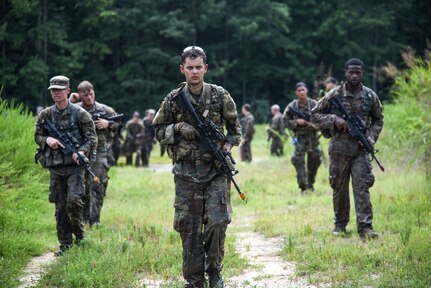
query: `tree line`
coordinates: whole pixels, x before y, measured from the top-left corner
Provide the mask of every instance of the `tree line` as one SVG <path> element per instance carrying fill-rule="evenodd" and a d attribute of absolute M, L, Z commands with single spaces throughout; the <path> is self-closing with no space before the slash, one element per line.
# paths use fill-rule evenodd
<path fill-rule="evenodd" d="M 285 106 L 294 96 L 293 85 L 299 81 L 307 82 L 312 95 L 318 93 L 320 82 L 329 75 L 343 79 L 344 62 L 352 56 L 361 58 L 367 66 L 365 83 L 378 92 L 383 101 L 389 99 L 391 80 L 385 77 L 381 67 L 389 62 L 402 66 L 400 50 L 411 47 L 421 54 L 426 48 L 431 32 L 431 2 L 424 0 L 400 1 L 381 0 L 347 1 L 289 0 L 279 1 L 265 0 L 231 1 L 203 0 L 199 1 L 149 0 L 2 0 L 0 6 L 0 79 L 6 99 L 14 98 L 25 103 L 33 110 L 38 106 L 51 105 L 51 100 L 47 88 L 50 77 L 60 74 L 69 76 L 74 91 L 81 80 L 88 80 L 95 85 L 97 99 L 115 108 L 118 112 L 130 114 L 136 109 L 141 112 L 148 108 L 157 108 L 165 95 L 184 80 L 178 69 L 182 48 L 191 45 L 201 46 L 207 52 L 209 68 L 206 80 L 224 86 L 240 105 L 246 102 L 253 104 L 254 113 L 259 121 L 266 121 L 270 105 L 276 103 Z"/>

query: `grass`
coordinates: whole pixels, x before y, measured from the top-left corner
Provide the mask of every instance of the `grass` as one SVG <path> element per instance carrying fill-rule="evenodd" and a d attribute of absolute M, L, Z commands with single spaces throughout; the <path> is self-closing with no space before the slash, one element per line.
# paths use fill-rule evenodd
<path fill-rule="evenodd" d="M 406 146 L 397 147 L 393 137 L 398 122 L 392 120 L 400 110 L 400 106 L 390 105 L 385 107 L 386 125 L 378 146 L 381 150 L 379 155 L 388 170 L 385 174 L 374 168 L 376 182 L 371 192 L 375 215 L 374 224 L 381 237 L 376 241 L 362 242 L 356 232 L 354 211 L 345 237 L 334 237 L 331 232 L 333 227 L 332 192 L 328 183 L 328 169 L 322 165 L 317 178 L 316 193 L 301 196 L 296 182 L 294 169 L 290 162 L 293 145 L 285 143 L 285 156 L 280 158 L 270 157 L 263 125 L 259 126 L 252 145 L 255 164 L 238 163 L 240 172 L 236 177 L 239 184 L 248 197 L 249 203 L 244 206 L 234 190 L 232 196 L 234 211 L 233 217 L 238 221 L 246 215 L 255 220 L 254 229 L 268 236 L 283 235 L 285 240 L 282 256 L 297 263 L 297 276 L 305 276 L 310 283 L 330 283 L 336 287 L 429 287 L 431 283 L 431 231 L 430 227 L 431 205 L 430 182 L 420 161 L 405 160 Z M 181 287 L 181 245 L 179 235 L 172 229 L 174 192 L 173 177 L 169 172 L 154 172 L 149 169 L 137 169 L 133 167 L 115 167 L 110 170 L 110 181 L 102 214 L 102 226 L 87 233 L 87 239 L 80 247 L 75 247 L 49 267 L 38 287 L 136 287 L 142 277 L 162 278 L 168 281 L 166 287 Z M 54 206 L 47 201 L 48 175 L 32 164 L 32 137 L 33 117 L 14 118 L 15 128 L 21 131 L 31 130 L 31 134 L 3 132 L 0 144 L 2 165 L 10 165 L 1 172 L 0 215 L 0 287 L 14 287 L 22 270 L 31 257 L 54 249 L 57 244 L 55 232 Z M 238 275 L 250 266 L 234 252 L 234 229 L 228 229 L 224 276 Z M 25 147 L 10 154 L 4 135 L 14 135 L 15 147 Z M 170 163 L 168 157 L 160 158 L 157 145 L 152 154 L 151 163 Z M 10 123 L 4 120 L 5 110 L 0 117 L 0 131 L 6 131 Z M 26 161 L 12 161 L 18 155 L 25 155 Z M 325 151 L 328 143 L 325 139 L 322 144 Z M 238 148 L 233 155 L 238 156 Z"/>

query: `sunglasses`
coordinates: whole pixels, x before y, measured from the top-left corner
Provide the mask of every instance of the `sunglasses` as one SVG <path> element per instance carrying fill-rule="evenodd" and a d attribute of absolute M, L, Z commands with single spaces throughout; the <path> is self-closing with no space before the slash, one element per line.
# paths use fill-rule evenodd
<path fill-rule="evenodd" d="M 194 49 L 199 51 L 203 53 L 205 53 L 203 49 L 201 47 L 197 46 L 190 46 L 186 47 L 183 51 L 184 54 L 186 52 Z"/>

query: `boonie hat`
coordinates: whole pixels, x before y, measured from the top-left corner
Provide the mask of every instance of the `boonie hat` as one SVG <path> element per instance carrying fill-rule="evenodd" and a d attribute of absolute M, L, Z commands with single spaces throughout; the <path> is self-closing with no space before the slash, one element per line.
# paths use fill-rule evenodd
<path fill-rule="evenodd" d="M 48 88 L 48 90 L 55 89 L 59 89 L 61 90 L 69 88 L 69 78 L 68 78 L 65 76 L 60 75 L 58 76 L 54 76 L 54 77 L 50 79 L 50 85 Z"/>

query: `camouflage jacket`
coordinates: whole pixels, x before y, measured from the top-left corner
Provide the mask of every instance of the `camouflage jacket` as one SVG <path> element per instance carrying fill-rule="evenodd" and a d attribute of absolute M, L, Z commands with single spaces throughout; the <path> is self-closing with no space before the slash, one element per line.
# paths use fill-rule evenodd
<path fill-rule="evenodd" d="M 361 89 L 354 95 L 347 91 L 344 84 L 336 87 L 327 93 L 318 103 L 312 111 L 312 121 L 318 128 L 322 130 L 322 134 L 331 134 L 331 141 L 329 147 L 329 153 L 337 153 L 347 155 L 356 155 L 360 150 L 360 144 L 347 133 L 339 133 L 334 123 L 336 116 L 341 116 L 341 112 L 331 104 L 330 99 L 334 97 L 339 97 L 348 113 L 359 115 L 367 126 L 366 136 L 376 143 L 383 126 L 383 118 L 382 107 L 378 97 L 371 89 L 361 85 Z"/>
<path fill-rule="evenodd" d="M 141 143 L 144 136 L 145 129 L 143 123 L 143 122 L 140 118 L 136 124 L 132 119 L 127 122 L 125 127 L 126 131 L 126 143 L 130 143 L 139 144 Z"/>
<path fill-rule="evenodd" d="M 107 129 L 96 129 L 97 136 L 98 140 L 97 153 L 102 153 L 107 152 L 108 146 L 107 142 L 110 140 L 118 129 L 120 124 L 117 122 L 110 122 Z M 84 108 L 81 102 L 76 105 L 79 105 L 93 116 L 94 114 L 99 112 L 106 113 L 108 117 L 116 115 L 114 109 L 104 104 L 98 103 L 100 102 L 95 102 L 92 108 L 88 109 Z"/>
<path fill-rule="evenodd" d="M 154 128 L 152 124 L 152 120 L 149 120 L 151 119 L 146 117 L 143 119 L 144 131 L 144 142 L 148 143 L 152 143 L 152 142 L 155 137 L 155 132 Z"/>
<path fill-rule="evenodd" d="M 79 141 L 80 145 L 79 151 L 82 151 L 88 155 L 88 152 L 97 145 L 97 138 L 95 130 L 95 127 L 90 114 L 76 104 L 69 103 L 66 109 L 62 111 L 60 110 L 54 105 L 43 110 L 39 115 L 36 123 L 35 132 L 35 142 L 39 145 L 41 154 L 39 160 L 45 162 L 45 166 L 49 168 L 71 165 L 76 165 L 72 158 L 72 155 L 68 155 L 64 156 L 59 149 L 52 150 L 46 143 L 46 139 L 50 136 L 55 138 L 54 135 L 50 135 L 48 131 L 42 126 L 47 118 L 51 120 L 59 131 L 65 133 L 70 133 Z"/>
<path fill-rule="evenodd" d="M 306 126 L 301 126 L 297 125 L 297 121 L 296 120 L 300 117 L 292 111 L 292 108 L 306 115 L 311 115 L 311 111 L 316 105 L 318 101 L 308 98 L 307 104 L 301 104 L 298 100 L 294 100 L 288 104 L 283 114 L 283 118 L 285 126 L 289 129 L 293 131 L 297 135 L 307 135 L 316 136 L 318 130 L 312 123 L 308 122 Z"/>
<path fill-rule="evenodd" d="M 249 116 L 245 116 L 240 119 L 241 129 L 242 134 L 242 138 L 249 142 L 251 141 L 253 136 L 255 132 L 254 125 L 254 116 L 251 114 L 247 115 Z"/>
<path fill-rule="evenodd" d="M 221 87 L 211 84 L 204 83 L 203 93 L 196 98 L 189 93 L 185 83 L 182 83 L 179 88 L 172 91 L 168 94 L 162 103 L 153 121 L 157 140 L 162 144 L 167 146 L 167 151 L 174 162 L 173 173 L 188 180 L 196 182 L 203 182 L 211 180 L 212 177 L 218 173 L 214 166 L 214 160 L 212 155 L 199 149 L 199 144 L 196 140 L 189 141 L 182 137 L 180 133 L 175 133 L 174 128 L 175 124 L 183 121 L 191 125 L 195 125 L 191 115 L 182 105 L 178 96 L 180 92 L 184 91 L 195 109 L 198 115 L 208 115 L 204 119 L 211 119 L 220 131 L 224 133 L 224 125 L 226 129 L 225 139 L 221 142 L 227 142 L 234 146 L 239 145 L 241 134 L 241 130 L 235 104 L 229 93 Z M 207 112 L 204 99 L 209 99 L 208 106 L 209 110 Z M 225 143 L 217 143 L 221 146 Z"/>
<path fill-rule="evenodd" d="M 271 128 L 268 132 L 268 136 L 272 138 L 279 138 L 281 134 L 282 135 L 285 135 L 284 127 L 283 118 L 281 113 L 280 113 L 273 116 L 270 127 Z M 278 133 L 278 134 L 272 132 L 271 130 L 272 130 Z"/>

